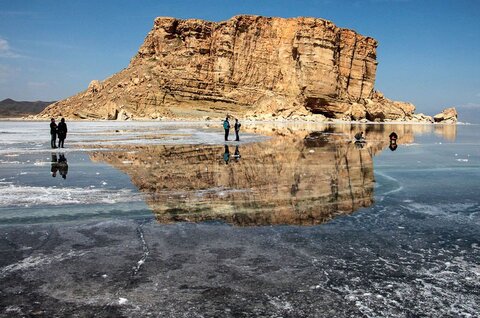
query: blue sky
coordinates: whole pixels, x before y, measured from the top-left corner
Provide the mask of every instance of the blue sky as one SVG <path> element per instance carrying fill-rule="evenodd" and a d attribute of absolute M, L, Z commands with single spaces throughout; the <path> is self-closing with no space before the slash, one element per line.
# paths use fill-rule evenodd
<path fill-rule="evenodd" d="M 376 88 L 390 98 L 415 103 L 418 112 L 423 112 L 431 115 L 446 107 L 456 106 L 463 121 L 480 122 L 480 1 L 476 0 L 310 0 L 219 0 L 203 1 L 177 0 L 173 1 L 151 0 L 138 1 L 134 0 L 85 0 L 81 1 L 69 0 L 0 0 L 0 100 L 8 97 L 18 100 L 58 100 L 84 90 L 92 79 L 103 79 L 126 67 L 152 26 L 156 16 L 171 16 L 181 18 L 197 18 L 216 21 L 224 20 L 239 14 L 251 14 L 286 17 L 310 16 L 328 19 L 341 27 L 353 29 L 362 34 L 376 38 L 379 42 Z"/>

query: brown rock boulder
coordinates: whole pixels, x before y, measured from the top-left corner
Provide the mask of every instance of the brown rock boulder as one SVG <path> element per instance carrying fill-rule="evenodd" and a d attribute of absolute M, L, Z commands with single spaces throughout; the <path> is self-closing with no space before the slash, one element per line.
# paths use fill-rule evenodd
<path fill-rule="evenodd" d="M 411 120 L 415 122 L 433 123 L 434 121 L 432 117 L 433 116 L 429 116 L 422 113 L 418 113 L 420 114 L 415 114 L 413 115 Z"/>
<path fill-rule="evenodd" d="M 458 115 L 456 109 L 453 107 L 444 109 L 441 113 L 440 113 L 434 116 L 433 118 L 436 123 L 442 123 L 449 124 L 456 123 Z"/>
<path fill-rule="evenodd" d="M 88 91 L 93 94 L 96 93 L 100 92 L 101 88 L 102 90 L 102 86 L 100 82 L 101 81 L 96 80 L 92 80 L 89 85 L 88 87 Z"/>
<path fill-rule="evenodd" d="M 382 93 L 378 92 L 374 92 L 371 97 L 371 99 L 366 99 L 366 118 L 371 121 L 402 121 L 411 120 L 415 110 L 415 106 L 411 103 L 403 102 L 393 101 L 385 97 Z"/>
<path fill-rule="evenodd" d="M 366 118 L 366 109 L 365 105 L 358 103 L 353 103 L 351 106 L 350 113 L 351 119 L 354 120 L 360 120 L 364 118 Z"/>

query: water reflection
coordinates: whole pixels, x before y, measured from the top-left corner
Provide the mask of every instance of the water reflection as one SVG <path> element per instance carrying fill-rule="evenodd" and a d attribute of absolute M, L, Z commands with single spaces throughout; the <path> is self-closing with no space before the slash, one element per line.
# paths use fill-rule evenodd
<path fill-rule="evenodd" d="M 239 147 L 235 148 L 233 159 L 228 145 L 212 146 L 134 146 L 125 151 L 91 153 L 92 160 L 106 162 L 127 173 L 135 185 L 145 194 L 146 200 L 160 223 L 187 221 L 195 222 L 213 220 L 222 220 L 239 226 L 278 224 L 293 224 L 306 225 L 323 223 L 339 215 L 349 214 L 360 208 L 372 205 L 374 201 L 374 186 L 373 157 L 387 147 L 392 146 L 391 133 L 396 131 L 395 146 L 413 142 L 415 133 L 422 130 L 424 126 L 406 125 L 372 125 L 357 127 L 348 125 L 326 126 L 320 130 L 296 129 L 289 127 L 253 127 L 256 131 L 274 137 L 265 142 L 242 145 L 242 157 Z M 360 128 L 364 132 L 365 139 L 359 148 L 354 137 Z"/>
<path fill-rule="evenodd" d="M 224 148 L 223 159 L 226 165 L 227 163 L 228 165 L 230 158 L 229 146 L 228 145 L 224 145 Z"/>
<path fill-rule="evenodd" d="M 234 154 L 234 158 L 237 163 L 239 161 L 241 157 L 239 149 L 239 145 L 236 145 Z"/>
<path fill-rule="evenodd" d="M 52 152 L 51 155 L 51 173 L 52 177 L 56 177 L 58 172 L 64 180 L 66 178 L 68 171 L 68 165 L 67 160 L 64 153 L 59 153 L 59 154 Z"/>
<path fill-rule="evenodd" d="M 389 136 L 389 148 L 391 151 L 395 151 L 396 150 L 398 146 L 397 143 L 398 135 L 393 131 L 392 131 Z"/>

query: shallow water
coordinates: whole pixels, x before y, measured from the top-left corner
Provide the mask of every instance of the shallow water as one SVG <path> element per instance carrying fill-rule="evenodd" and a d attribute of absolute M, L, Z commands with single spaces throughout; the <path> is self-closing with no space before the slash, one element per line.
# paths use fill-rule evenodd
<path fill-rule="evenodd" d="M 220 123 L 98 122 L 70 122 L 66 148 L 60 151 L 48 149 L 49 137 L 46 123 L 0 122 L 0 314 L 7 317 L 31 315 L 213 317 L 348 317 L 357 316 L 380 317 L 453 316 L 475 317 L 480 310 L 480 201 L 478 197 L 480 182 L 479 126 L 387 125 L 346 125 L 245 123 L 241 141 L 224 143 Z M 399 136 L 397 149 L 390 151 L 388 136 L 394 130 Z M 366 144 L 353 143 L 353 135 L 360 130 L 365 131 Z"/>

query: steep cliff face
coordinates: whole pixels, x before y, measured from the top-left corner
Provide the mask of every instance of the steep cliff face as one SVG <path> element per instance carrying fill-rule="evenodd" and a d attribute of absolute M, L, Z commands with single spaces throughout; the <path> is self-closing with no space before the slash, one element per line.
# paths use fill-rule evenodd
<path fill-rule="evenodd" d="M 142 118 L 223 116 L 226 112 L 238 116 L 258 116 L 267 115 L 288 117 L 295 115 L 320 114 L 330 118 L 384 120 L 402 120 L 411 118 L 415 109 L 413 105 L 375 98 L 374 87 L 377 63 L 376 58 L 377 41 L 372 38 L 363 36 L 351 30 L 339 28 L 329 21 L 315 18 L 272 18 L 256 16 L 236 16 L 227 21 L 217 23 L 193 19 L 157 18 L 151 31 L 128 68 L 103 81 L 93 81 L 86 91 L 52 105 L 41 114 L 45 117 L 62 115 L 69 117 L 115 119 Z"/>

